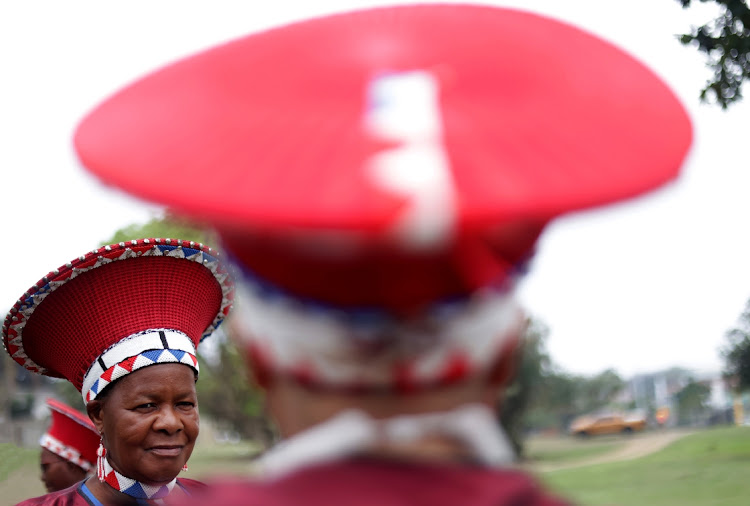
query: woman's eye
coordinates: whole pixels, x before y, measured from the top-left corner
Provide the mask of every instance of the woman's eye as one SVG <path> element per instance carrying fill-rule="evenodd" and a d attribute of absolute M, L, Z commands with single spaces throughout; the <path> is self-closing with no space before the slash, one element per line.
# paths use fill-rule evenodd
<path fill-rule="evenodd" d="M 140 410 L 148 410 L 152 409 L 156 407 L 156 404 L 154 403 L 142 403 L 144 404 L 137 405 L 135 409 Z"/>
<path fill-rule="evenodd" d="M 193 402 L 189 402 L 185 401 L 187 402 L 181 402 L 176 405 L 182 409 L 187 410 L 195 408 L 195 403 Z"/>

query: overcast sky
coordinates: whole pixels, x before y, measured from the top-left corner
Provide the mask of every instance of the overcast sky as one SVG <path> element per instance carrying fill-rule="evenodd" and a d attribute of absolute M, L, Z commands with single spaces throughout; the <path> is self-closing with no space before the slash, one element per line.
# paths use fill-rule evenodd
<path fill-rule="evenodd" d="M 676 365 L 704 370 L 720 369 L 719 346 L 750 295 L 750 240 L 748 229 L 750 173 L 746 156 L 748 104 L 741 104 L 728 111 L 698 103 L 698 92 L 708 75 L 702 55 L 677 43 L 674 35 L 711 16 L 713 8 L 701 5 L 686 13 L 675 0 L 631 0 L 627 2 L 554 0 L 482 2 L 529 8 L 571 22 L 611 40 L 649 64 L 673 87 L 686 104 L 694 121 L 696 140 L 680 180 L 662 190 L 634 202 L 560 219 L 545 232 L 532 271 L 519 293 L 529 312 L 544 320 L 551 329 L 548 347 L 555 362 L 570 372 L 595 373 L 611 366 L 626 376 Z M 110 237 L 117 228 L 146 220 L 159 209 L 103 187 L 79 167 L 71 149 L 72 131 L 85 112 L 115 90 L 144 73 L 178 57 L 274 24 L 357 6 L 381 5 L 387 2 L 325 1 L 276 2 L 163 0 L 131 0 L 127 2 L 28 0 L 0 3 L 0 191 L 0 221 L 6 242 L 0 257 L 0 308 L 9 307 L 28 287 L 46 273 Z"/>

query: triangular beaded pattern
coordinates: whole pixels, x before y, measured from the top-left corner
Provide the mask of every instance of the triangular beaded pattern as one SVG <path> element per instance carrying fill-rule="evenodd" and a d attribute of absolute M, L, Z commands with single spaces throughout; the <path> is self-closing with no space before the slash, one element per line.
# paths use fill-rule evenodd
<path fill-rule="evenodd" d="M 106 458 L 102 456 L 101 461 L 103 468 L 104 479 L 100 481 L 103 481 L 113 488 L 125 494 L 138 499 L 156 499 L 168 496 L 176 484 L 177 479 L 176 477 L 170 482 L 165 485 L 159 486 L 153 486 L 147 485 L 125 476 L 114 470 Z"/>

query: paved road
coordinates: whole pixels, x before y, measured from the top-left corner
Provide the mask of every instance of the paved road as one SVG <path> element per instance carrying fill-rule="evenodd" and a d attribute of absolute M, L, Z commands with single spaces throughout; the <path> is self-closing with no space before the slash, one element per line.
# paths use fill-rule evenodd
<path fill-rule="evenodd" d="M 536 472 L 546 472 L 611 462 L 635 459 L 659 451 L 674 441 L 694 432 L 690 430 L 673 430 L 650 431 L 646 433 L 634 435 L 627 440 L 624 444 L 611 451 L 604 454 L 564 463 L 532 463 L 527 467 Z"/>

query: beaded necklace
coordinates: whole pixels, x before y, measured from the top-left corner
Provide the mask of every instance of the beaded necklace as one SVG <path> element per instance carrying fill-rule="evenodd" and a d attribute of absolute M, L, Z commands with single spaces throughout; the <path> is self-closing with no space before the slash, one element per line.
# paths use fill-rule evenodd
<path fill-rule="evenodd" d="M 147 485 L 131 478 L 125 476 L 115 470 L 110 464 L 106 456 L 106 451 L 102 445 L 98 450 L 97 469 L 97 474 L 100 482 L 106 483 L 113 488 L 125 494 L 137 499 L 157 499 L 165 497 L 172 491 L 176 484 L 177 478 L 164 485 L 158 486 Z"/>

